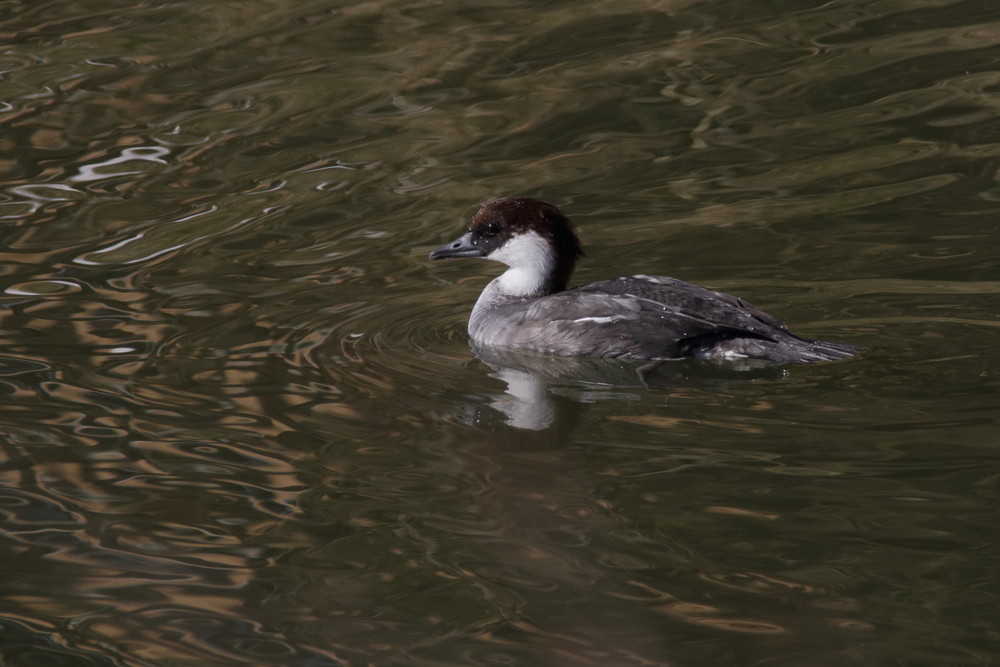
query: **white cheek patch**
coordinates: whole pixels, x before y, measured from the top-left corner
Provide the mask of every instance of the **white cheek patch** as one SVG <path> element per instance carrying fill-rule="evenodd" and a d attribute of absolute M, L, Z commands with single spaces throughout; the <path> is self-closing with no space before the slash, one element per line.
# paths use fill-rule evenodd
<path fill-rule="evenodd" d="M 540 293 L 549 282 L 556 263 L 553 249 L 548 241 L 532 230 L 513 237 L 502 246 L 488 255 L 487 259 L 504 263 L 510 267 L 497 281 L 502 292 L 510 296 L 528 296 Z"/>

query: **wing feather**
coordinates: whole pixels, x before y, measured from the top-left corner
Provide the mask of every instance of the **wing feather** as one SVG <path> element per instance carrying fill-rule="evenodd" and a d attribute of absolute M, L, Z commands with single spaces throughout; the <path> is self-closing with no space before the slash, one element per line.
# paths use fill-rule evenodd
<path fill-rule="evenodd" d="M 671 358 L 682 357 L 693 344 L 704 345 L 707 341 L 743 337 L 773 340 L 772 334 L 786 331 L 782 323 L 739 298 L 692 285 L 672 278 L 649 276 L 635 276 L 629 279 L 604 281 L 557 293 L 535 301 L 526 310 L 523 306 L 511 308 L 512 325 L 510 344 L 549 353 L 612 357 Z"/>

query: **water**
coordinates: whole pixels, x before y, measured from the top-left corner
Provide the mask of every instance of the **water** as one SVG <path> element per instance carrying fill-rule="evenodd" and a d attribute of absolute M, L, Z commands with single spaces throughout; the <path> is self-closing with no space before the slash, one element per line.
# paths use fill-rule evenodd
<path fill-rule="evenodd" d="M 399 2 L 81 2 L 0 2 L 0 234 L 2 457 L 0 464 L 0 662 L 14 666 L 457 665 L 989 665 L 998 654 L 997 347 L 998 277 L 1000 14 L 991 2 Z M 479 202 L 516 193 L 559 203 L 578 225 L 589 253 L 577 281 L 651 270 L 739 294 L 810 336 L 862 345 L 862 357 L 837 364 L 746 370 L 682 362 L 647 389 L 629 365 L 478 356 L 468 347 L 463 323 L 480 288 L 497 270 L 483 262 L 429 263 L 426 251 L 454 237 Z"/>

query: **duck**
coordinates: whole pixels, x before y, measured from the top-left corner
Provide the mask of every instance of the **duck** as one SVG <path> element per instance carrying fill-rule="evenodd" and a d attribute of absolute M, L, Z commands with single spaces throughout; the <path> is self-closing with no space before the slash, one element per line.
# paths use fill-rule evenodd
<path fill-rule="evenodd" d="M 477 346 L 560 356 L 662 361 L 689 358 L 716 360 L 750 359 L 778 363 L 803 363 L 835 361 L 857 355 L 857 348 L 847 344 L 814 340 L 792 334 L 782 322 L 739 297 L 701 287 L 671 277 L 641 274 L 608 279 L 571 288 L 567 286 L 578 261 L 585 254 L 574 225 L 557 206 L 531 197 L 504 197 L 482 203 L 461 236 L 429 253 L 432 260 L 476 258 L 503 263 L 508 269 L 484 287 L 468 319 L 468 335 Z"/>

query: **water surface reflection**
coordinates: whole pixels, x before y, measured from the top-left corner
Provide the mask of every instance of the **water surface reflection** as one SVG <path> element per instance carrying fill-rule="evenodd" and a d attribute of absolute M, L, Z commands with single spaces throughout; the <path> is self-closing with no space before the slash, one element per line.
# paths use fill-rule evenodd
<path fill-rule="evenodd" d="M 9 3 L 1 13 L 0 222 L 0 523 L 0 661 L 13 665 L 165 666 L 170 665 L 746 665 L 989 664 L 998 650 L 990 622 L 998 602 L 995 554 L 997 249 L 993 243 L 999 158 L 994 93 L 1000 74 L 997 13 L 989 2 L 771 4 L 613 1 L 459 5 L 389 1 L 96 3 Z M 492 269 L 432 265 L 424 258 L 478 202 L 498 195 L 536 195 L 561 204 L 579 225 L 590 254 L 579 281 L 640 272 L 664 274 L 745 296 L 807 335 L 865 345 L 861 359 L 805 368 L 738 371 L 683 363 L 651 387 L 629 365 L 480 358 L 468 347 L 463 320 Z"/>

